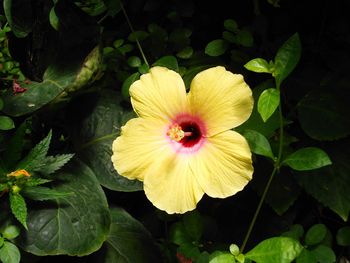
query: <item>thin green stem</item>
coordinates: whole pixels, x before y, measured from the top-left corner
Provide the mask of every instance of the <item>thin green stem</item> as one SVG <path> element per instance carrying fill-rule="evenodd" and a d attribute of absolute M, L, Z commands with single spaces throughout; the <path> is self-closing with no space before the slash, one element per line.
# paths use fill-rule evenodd
<path fill-rule="evenodd" d="M 124 7 L 121 1 L 120 3 L 121 9 L 126 19 L 128 25 L 131 31 L 132 32 L 134 33 L 135 32 L 132 25 L 130 20 Z M 149 63 L 148 62 L 141 46 L 138 40 L 137 35 L 135 38 L 137 46 L 140 52 L 145 64 L 149 67 Z"/>
<path fill-rule="evenodd" d="M 270 176 L 266 185 L 255 212 L 245 237 L 242 244 L 240 248 L 240 252 L 243 253 L 244 250 L 252 231 L 263 204 L 272 181 L 275 175 L 279 170 L 282 156 L 283 148 L 283 143 L 284 131 L 283 124 L 284 126 L 283 120 L 282 107 L 280 101 L 278 109 L 279 113 L 279 145 L 277 158 L 274 162 L 274 168 L 270 175 Z M 276 87 L 279 92 L 280 90 L 280 85 L 276 80 Z"/>

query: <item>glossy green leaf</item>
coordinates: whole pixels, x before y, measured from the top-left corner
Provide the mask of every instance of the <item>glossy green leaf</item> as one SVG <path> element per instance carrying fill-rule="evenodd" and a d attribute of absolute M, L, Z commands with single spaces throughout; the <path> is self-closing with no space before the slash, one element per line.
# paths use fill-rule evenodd
<path fill-rule="evenodd" d="M 336 256 L 332 249 L 331 248 L 324 245 L 320 245 L 310 251 L 317 261 L 317 262 L 322 263 L 335 263 L 336 261 Z"/>
<path fill-rule="evenodd" d="M 312 138 L 318 140 L 333 140 L 342 138 L 350 134 L 350 118 L 347 117 L 350 113 L 350 107 L 346 96 L 342 96 L 330 91 L 326 91 L 317 89 L 310 92 L 299 102 L 297 107 L 298 113 L 298 118 L 301 126 L 305 133 Z"/>
<path fill-rule="evenodd" d="M 34 20 L 32 10 L 32 5 L 30 0 L 3 0 L 3 6 L 6 18 L 10 26 L 12 31 L 16 37 L 22 38 L 27 36 L 31 32 L 33 25 Z"/>
<path fill-rule="evenodd" d="M 169 69 L 173 70 L 177 72 L 179 71 L 179 68 L 178 63 L 176 57 L 172 56 L 163 56 L 155 62 L 154 61 L 153 66 L 160 66 L 167 67 Z"/>
<path fill-rule="evenodd" d="M 280 102 L 280 91 L 274 88 L 270 88 L 265 90 L 264 90 L 261 94 L 258 101 L 257 109 L 261 116 L 264 122 L 266 122 L 272 115 L 276 110 L 277 109 Z"/>
<path fill-rule="evenodd" d="M 271 73 L 269 64 L 265 59 L 261 58 L 255 58 L 246 63 L 244 66 L 247 70 L 259 73 Z"/>
<path fill-rule="evenodd" d="M 243 135 L 246 139 L 247 140 L 251 150 L 253 153 L 264 156 L 269 158 L 274 159 L 274 155 L 271 148 L 269 141 L 267 140 L 265 136 L 258 132 L 253 130 L 245 130 L 243 134 Z"/>
<path fill-rule="evenodd" d="M 265 240 L 261 242 L 251 250 L 246 253 L 245 257 L 252 260 L 257 263 L 277 263 L 275 262 L 284 263 L 289 263 L 293 261 L 301 252 L 303 248 L 299 242 L 293 239 L 286 237 L 274 237 Z"/>
<path fill-rule="evenodd" d="M 142 189 L 142 182 L 135 180 L 130 180 L 119 175 L 114 168 L 111 161 L 112 151 L 112 142 L 116 139 L 120 132 L 121 126 L 125 124 L 127 120 L 135 116 L 134 112 L 128 110 L 124 110 L 120 104 L 120 99 L 117 92 L 107 90 L 98 94 L 94 93 L 84 98 L 82 97 L 77 101 L 78 105 L 94 103 L 94 107 L 91 109 L 90 114 L 83 119 L 78 121 L 74 120 L 72 132 L 79 156 L 86 162 L 95 173 L 100 184 L 109 189 L 119 191 L 136 191 Z"/>
<path fill-rule="evenodd" d="M 153 238 L 146 228 L 139 222 L 131 216 L 124 210 L 120 208 L 113 208 L 110 210 L 112 219 L 110 231 L 105 244 L 105 254 L 102 262 L 108 263 L 113 262 L 127 263 L 131 262 L 136 263 L 151 263 L 161 261 L 160 257 L 160 252 L 157 247 Z"/>
<path fill-rule="evenodd" d="M 14 193 L 10 192 L 9 194 L 9 198 L 11 210 L 16 219 L 27 229 L 27 208 L 26 203 L 23 197 L 18 193 Z"/>
<path fill-rule="evenodd" d="M 132 83 L 139 79 L 140 75 L 141 74 L 137 72 L 132 74 L 123 82 L 121 90 L 122 90 L 122 94 L 124 99 L 128 99 L 130 95 L 129 94 L 129 89 Z"/>
<path fill-rule="evenodd" d="M 209 259 L 209 263 L 232 263 L 236 262 L 235 259 L 235 258 L 231 253 L 227 252 L 225 252 L 217 251 L 210 255 Z"/>
<path fill-rule="evenodd" d="M 236 21 L 232 19 L 226 19 L 224 22 L 224 26 L 226 30 L 228 30 L 232 32 L 237 32 L 238 30 L 238 25 Z"/>
<path fill-rule="evenodd" d="M 7 239 L 13 239 L 20 235 L 20 230 L 17 226 L 13 225 L 8 225 L 2 232 L 2 236 Z"/>
<path fill-rule="evenodd" d="M 20 261 L 20 252 L 16 245 L 13 244 L 13 243 L 6 241 L 5 241 L 3 245 L 0 249 L 0 259 L 2 263 L 19 263 Z"/>
<path fill-rule="evenodd" d="M 309 246 L 319 244 L 325 238 L 327 231 L 327 229 L 324 224 L 315 224 L 317 225 L 313 225 L 306 233 L 305 238 L 305 244 Z"/>
<path fill-rule="evenodd" d="M 0 130 L 9 130 L 14 128 L 15 126 L 13 121 L 10 117 L 6 116 L 0 116 Z"/>
<path fill-rule="evenodd" d="M 55 7 L 51 8 L 49 15 L 49 20 L 51 25 L 54 29 L 58 31 L 59 29 L 59 24 L 60 26 L 59 20 L 55 12 L 54 8 Z"/>
<path fill-rule="evenodd" d="M 300 184 L 305 190 L 308 193 L 324 205 L 328 207 L 340 216 L 345 222 L 348 218 L 350 210 L 350 194 L 349 196 L 350 179 L 349 175 L 350 171 L 349 155 L 350 153 L 349 148 L 349 143 L 343 142 L 342 144 L 335 147 L 328 147 L 327 151 L 333 162 L 332 166 L 327 166 L 318 170 L 297 174 L 296 178 Z"/>
<path fill-rule="evenodd" d="M 286 157 L 283 161 L 282 164 L 287 165 L 293 169 L 299 171 L 304 171 L 316 169 L 332 164 L 332 162 L 328 156 L 327 153 L 320 149 L 315 147 L 306 147 L 308 148 L 304 148 L 300 149 Z"/>
<path fill-rule="evenodd" d="M 206 47 L 205 48 L 205 54 L 216 57 L 224 54 L 228 48 L 228 42 L 222 39 L 217 39 L 208 43 Z"/>
<path fill-rule="evenodd" d="M 68 197 L 74 193 L 72 192 L 67 192 L 57 191 L 53 189 L 47 187 L 39 186 L 33 186 L 31 187 L 27 187 L 23 189 L 22 188 L 21 194 L 27 198 L 34 200 L 40 201 L 51 200 Z"/>
<path fill-rule="evenodd" d="M 64 254 L 74 256 L 81 256 L 90 254 L 100 248 L 107 237 L 109 231 L 110 221 L 110 216 L 107 201 L 103 191 L 90 168 L 80 161 L 74 159 L 63 169 L 59 173 L 55 175 L 56 183 L 52 185 L 52 189 L 58 192 L 73 192 L 73 194 L 55 200 L 51 200 L 48 206 L 38 206 L 29 210 L 27 222 L 28 222 L 28 230 L 25 235 L 21 235 L 20 244 L 23 249 L 28 252 L 37 255 L 57 255 Z"/>
<path fill-rule="evenodd" d="M 343 246 L 350 246 L 350 226 L 346 226 L 341 228 L 337 231 L 336 238 L 337 244 Z"/>
<path fill-rule="evenodd" d="M 279 49 L 276 54 L 274 62 L 275 66 L 275 70 L 273 74 L 275 77 L 278 84 L 281 84 L 283 80 L 289 76 L 289 75 L 294 69 L 298 63 L 301 56 L 301 44 L 298 33 L 296 33 L 290 37 Z"/>

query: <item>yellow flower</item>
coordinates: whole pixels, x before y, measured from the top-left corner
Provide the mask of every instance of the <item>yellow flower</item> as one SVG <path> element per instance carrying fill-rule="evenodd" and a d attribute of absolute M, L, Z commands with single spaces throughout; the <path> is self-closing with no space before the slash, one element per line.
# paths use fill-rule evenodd
<path fill-rule="evenodd" d="M 122 127 L 121 134 L 113 143 L 113 150 L 112 161 L 119 174 L 130 179 L 135 179 L 143 181 L 146 196 L 156 207 L 169 213 L 184 213 L 194 209 L 204 194 L 217 198 L 223 198 L 233 195 L 244 188 L 252 177 L 253 169 L 250 149 L 244 137 L 231 129 L 243 123 L 250 116 L 253 106 L 252 92 L 241 75 L 226 71 L 224 67 L 218 66 L 201 72 L 195 76 L 191 84 L 189 93 L 186 93 L 184 82 L 178 73 L 163 67 L 153 67 L 130 87 L 131 102 L 135 111 L 139 117 L 130 120 Z"/>
<path fill-rule="evenodd" d="M 10 177 L 12 176 L 13 177 L 21 177 L 26 176 L 24 177 L 29 177 L 31 176 L 29 172 L 28 172 L 24 169 L 21 169 L 17 170 L 6 175 Z"/>

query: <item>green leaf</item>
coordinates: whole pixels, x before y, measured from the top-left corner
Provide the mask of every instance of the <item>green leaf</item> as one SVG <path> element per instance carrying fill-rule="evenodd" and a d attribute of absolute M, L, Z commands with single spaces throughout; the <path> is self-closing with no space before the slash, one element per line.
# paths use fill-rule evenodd
<path fill-rule="evenodd" d="M 225 29 L 230 31 L 233 32 L 237 33 L 238 31 L 238 25 L 236 21 L 232 19 L 227 19 L 224 21 L 224 25 Z"/>
<path fill-rule="evenodd" d="M 193 212 L 189 212 L 184 215 L 182 220 L 187 234 L 188 234 L 192 241 L 199 241 L 202 235 L 203 229 L 203 223 L 202 219 L 200 215 L 197 211 L 191 211 Z"/>
<path fill-rule="evenodd" d="M 350 107 L 346 96 L 337 95 L 337 94 L 331 91 L 323 91 L 318 89 L 310 92 L 299 102 L 297 107 L 300 124 L 305 133 L 312 138 L 318 140 L 333 140 L 343 138 L 350 134 L 350 119 L 347 117 L 350 113 Z"/>
<path fill-rule="evenodd" d="M 26 187 L 22 189 L 21 194 L 27 198 L 34 200 L 41 201 L 50 200 L 69 197 L 71 195 L 73 195 L 73 192 L 67 192 L 57 191 L 53 189 L 47 187 L 37 186 L 33 186 L 31 187 Z"/>
<path fill-rule="evenodd" d="M 73 192 L 74 194 L 51 201 L 51 205 L 43 207 L 34 207 L 29 210 L 27 222 L 28 222 L 28 230 L 24 236 L 20 235 L 20 244 L 23 249 L 28 252 L 39 256 L 48 255 L 58 255 L 63 254 L 73 256 L 82 256 L 90 254 L 99 249 L 107 237 L 110 225 L 110 216 L 107 201 L 104 193 L 91 169 L 80 161 L 74 159 L 63 169 L 59 171 L 55 178 L 57 183 L 52 185 L 52 189 L 58 192 L 64 193 Z"/>
<path fill-rule="evenodd" d="M 245 130 L 243 134 L 244 138 L 245 137 L 249 144 L 251 151 L 256 154 L 264 156 L 269 158 L 274 159 L 274 155 L 273 155 L 269 141 L 267 140 L 265 136 L 258 132 L 253 130 Z"/>
<path fill-rule="evenodd" d="M 142 63 L 140 58 L 136 56 L 132 56 L 128 58 L 127 62 L 130 67 L 136 67 L 136 68 L 140 66 L 141 66 Z"/>
<path fill-rule="evenodd" d="M 192 54 L 193 56 L 193 52 L 194 52 L 192 47 L 188 46 L 178 52 L 176 55 L 178 57 L 182 59 L 187 59 L 191 58 Z"/>
<path fill-rule="evenodd" d="M 141 74 L 137 72 L 132 74 L 123 82 L 121 90 L 122 90 L 122 94 L 124 99 L 128 99 L 130 95 L 129 94 L 129 89 L 131 85 L 132 84 L 137 80 L 139 79 L 140 75 Z"/>
<path fill-rule="evenodd" d="M 112 17 L 113 17 L 120 12 L 121 9 L 120 0 L 104 0 L 104 3 L 108 11 L 107 12 L 108 15 Z"/>
<path fill-rule="evenodd" d="M 2 236 L 7 239 L 13 239 L 20 235 L 20 230 L 17 226 L 13 225 L 8 225 L 2 232 Z"/>
<path fill-rule="evenodd" d="M 252 113 L 249 119 L 244 123 L 235 129 L 240 132 L 242 132 L 247 129 L 251 130 L 254 130 L 264 135 L 265 137 L 270 138 L 275 132 L 275 130 L 279 128 L 279 117 L 278 110 L 274 112 L 270 118 L 265 122 L 263 120 L 257 109 L 257 103 L 254 103 L 254 105 Z M 254 88 L 253 89 L 253 97 L 255 102 L 259 100 L 258 99 L 263 91 L 269 88 L 274 85 L 271 80 L 264 82 Z"/>
<path fill-rule="evenodd" d="M 10 192 L 9 194 L 9 198 L 11 210 L 16 219 L 27 229 L 27 207 L 24 198 L 18 193 L 14 193 Z"/>
<path fill-rule="evenodd" d="M 149 35 L 149 33 L 145 31 L 135 31 L 133 32 L 128 36 L 128 40 L 132 42 L 136 42 L 138 39 L 138 41 L 142 41 L 148 37 Z"/>
<path fill-rule="evenodd" d="M 6 263 L 19 263 L 20 261 L 20 252 L 16 245 L 12 244 L 11 242 L 5 241 L 3 245 L 0 249 L 0 258 L 1 262 Z"/>
<path fill-rule="evenodd" d="M 276 54 L 274 62 L 275 66 L 275 70 L 273 74 L 276 78 L 276 82 L 280 85 L 284 79 L 288 77 L 289 75 L 294 69 L 298 63 L 301 56 L 301 45 L 298 33 L 296 33 L 290 37 L 279 49 Z"/>
<path fill-rule="evenodd" d="M 0 97 L 0 112 L 3 108 L 4 104 L 2 99 Z"/>
<path fill-rule="evenodd" d="M 314 245 L 321 243 L 324 238 L 325 238 L 327 231 L 327 229 L 324 224 L 315 224 L 317 225 L 313 225 L 307 232 L 305 236 L 305 244 L 309 246 Z"/>
<path fill-rule="evenodd" d="M 121 126 L 125 124 L 127 120 L 135 116 L 134 112 L 124 110 L 120 104 L 120 99 L 118 93 L 110 90 L 106 90 L 97 94 L 94 93 L 88 96 L 79 98 L 78 105 L 84 104 L 89 106 L 93 102 L 95 107 L 91 108 L 91 113 L 82 120 L 72 122 L 72 130 L 74 141 L 78 149 L 78 154 L 90 167 L 95 173 L 100 184 L 109 189 L 119 191 L 137 191 L 142 189 L 142 182 L 135 180 L 130 180 L 119 175 L 114 168 L 111 161 L 112 151 L 112 142 L 116 139 L 120 132 Z"/>
<path fill-rule="evenodd" d="M 40 168 L 38 165 L 35 169 L 35 171 L 37 171 L 45 175 L 49 175 L 57 171 L 62 168 L 65 164 L 73 158 L 74 154 L 63 154 L 59 155 L 53 156 L 48 156 L 43 159 Z"/>
<path fill-rule="evenodd" d="M 333 147 L 329 147 L 326 149 L 334 163 L 330 166 L 327 166 L 316 171 L 304 172 L 296 176 L 296 178 L 305 191 L 324 205 L 328 207 L 340 216 L 345 222 L 348 218 L 350 210 L 350 197 L 349 193 L 350 185 L 350 165 L 349 161 L 350 147 L 349 142 L 346 141 Z"/>
<path fill-rule="evenodd" d="M 209 257 L 209 263 L 236 263 L 235 258 L 231 253 L 227 252 L 215 251 L 217 252 L 212 253 Z"/>
<path fill-rule="evenodd" d="M 314 249 L 310 251 L 317 261 L 317 262 L 322 263 L 335 263 L 336 261 L 336 256 L 332 249 L 324 245 L 319 245 Z"/>
<path fill-rule="evenodd" d="M 274 237 L 265 240 L 261 242 L 251 250 L 245 254 L 245 257 L 254 261 L 257 263 L 277 263 L 275 262 L 284 263 L 290 263 L 299 255 L 303 248 L 299 242 L 293 239 L 286 237 Z"/>
<path fill-rule="evenodd" d="M 244 67 L 248 70 L 258 73 L 271 73 L 269 64 L 265 59 L 261 58 L 256 58 L 252 60 L 251 60 L 244 65 Z"/>
<path fill-rule="evenodd" d="M 27 36 L 31 32 L 33 25 L 34 20 L 33 18 L 31 0 L 3 0 L 3 6 L 6 18 L 10 26 L 12 31 L 16 37 L 23 38 Z"/>
<path fill-rule="evenodd" d="M 155 62 L 154 61 L 153 66 L 162 66 L 175 71 L 178 72 L 179 72 L 178 62 L 177 61 L 176 57 L 172 56 L 163 56 Z"/>
<path fill-rule="evenodd" d="M 296 224 L 291 226 L 289 231 L 283 233 L 281 236 L 289 237 L 300 241 L 300 240 L 303 236 L 304 232 L 303 226 L 299 224 Z"/>
<path fill-rule="evenodd" d="M 280 102 L 280 91 L 274 88 L 270 88 L 265 90 L 264 90 L 259 97 L 257 109 L 261 116 L 264 122 L 266 122 L 276 110 Z"/>
<path fill-rule="evenodd" d="M 350 246 L 350 226 L 346 226 L 341 228 L 337 231 L 336 238 L 337 244 L 341 246 Z"/>
<path fill-rule="evenodd" d="M 9 130 L 14 128 L 15 126 L 13 120 L 7 116 L 0 116 L 0 130 Z"/>
<path fill-rule="evenodd" d="M 299 171 L 304 171 L 316 169 L 329 165 L 333 164 L 332 163 L 327 154 L 322 150 L 318 148 L 314 147 L 307 147 L 298 150 L 288 156 L 283 160 L 282 164 L 287 165 L 293 169 Z"/>
<path fill-rule="evenodd" d="M 206 47 L 205 48 L 205 54 L 216 57 L 224 54 L 228 48 L 228 42 L 223 39 L 217 39 L 208 43 Z"/>
<path fill-rule="evenodd" d="M 51 8 L 49 15 L 49 20 L 52 27 L 57 31 L 59 30 L 59 24 L 60 26 L 59 20 L 55 12 L 54 8 L 55 7 Z"/>
<path fill-rule="evenodd" d="M 30 172 L 36 171 L 37 169 L 41 168 L 42 164 L 43 160 L 44 161 L 48 151 L 52 135 L 52 131 L 50 130 L 47 136 L 34 147 L 24 159 L 17 164 L 17 168 L 20 169 L 24 169 Z"/>
<path fill-rule="evenodd" d="M 112 208 L 110 211 L 112 219 L 110 230 L 105 246 L 106 251 L 102 262 L 108 263 L 113 262 L 127 263 L 131 262 L 136 263 L 148 263 L 161 261 L 160 256 L 160 252 L 157 247 L 154 240 L 151 235 L 143 225 L 131 216 L 124 210 L 120 208 Z"/>
<path fill-rule="evenodd" d="M 315 263 L 319 262 L 317 260 L 311 252 L 305 248 L 304 248 L 297 258 L 296 261 L 296 263 Z"/>
<path fill-rule="evenodd" d="M 239 30 L 238 34 L 236 36 L 236 43 L 239 44 L 244 47 L 252 47 L 254 43 L 254 40 L 252 34 L 247 30 Z"/>
<path fill-rule="evenodd" d="M 30 187 L 39 185 L 47 183 L 53 181 L 49 179 L 40 178 L 36 177 L 30 177 L 30 178 L 26 180 L 25 185 L 26 187 Z"/>
<path fill-rule="evenodd" d="M 85 86 L 93 80 L 101 64 L 101 56 L 99 47 L 95 47 L 88 55 L 79 53 L 72 56 L 72 54 L 57 54 L 57 61 L 53 61 L 45 71 L 42 82 L 37 82 L 33 81 L 27 84 L 25 83 L 21 83 L 22 87 L 28 89 L 24 92 L 19 94 L 13 95 L 12 89 L 8 89 L 3 98 L 5 102 L 4 112 L 11 116 L 22 116 L 33 112 L 41 108 L 50 103 L 54 103 L 66 97 L 68 93 L 72 93 Z"/>

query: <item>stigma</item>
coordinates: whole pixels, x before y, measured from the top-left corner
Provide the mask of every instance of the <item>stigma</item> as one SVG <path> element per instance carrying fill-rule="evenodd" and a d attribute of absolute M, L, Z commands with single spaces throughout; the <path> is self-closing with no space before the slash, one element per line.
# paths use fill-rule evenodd
<path fill-rule="evenodd" d="M 180 141 L 185 137 L 185 133 L 182 129 L 181 126 L 175 123 L 176 124 L 171 125 L 168 130 L 166 134 L 171 140 L 179 142 Z"/>

